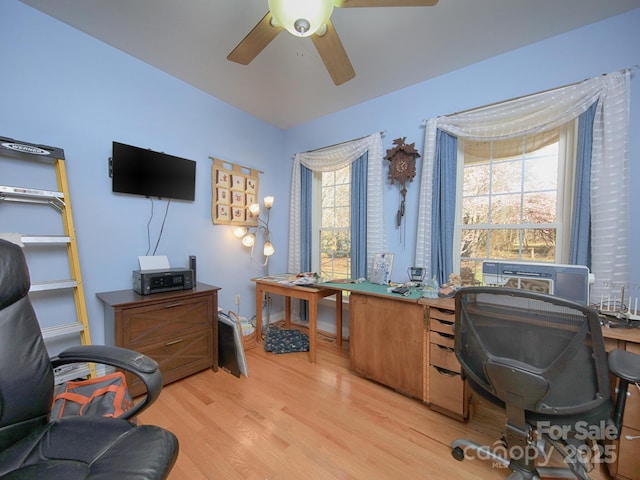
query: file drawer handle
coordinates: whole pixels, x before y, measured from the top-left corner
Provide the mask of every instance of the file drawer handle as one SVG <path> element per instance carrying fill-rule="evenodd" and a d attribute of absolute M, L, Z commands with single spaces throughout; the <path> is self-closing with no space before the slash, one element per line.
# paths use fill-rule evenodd
<path fill-rule="evenodd" d="M 164 308 L 171 308 L 181 306 L 185 303 L 181 302 L 176 302 L 178 303 L 168 304 L 170 305 L 165 305 Z"/>
<path fill-rule="evenodd" d="M 184 339 L 178 339 L 166 343 L 165 346 L 169 346 L 180 343 L 184 341 Z"/>
<path fill-rule="evenodd" d="M 458 376 L 460 375 L 459 373 L 448 370 L 434 365 L 432 365 L 437 371 L 439 374 L 450 377 Z"/>
<path fill-rule="evenodd" d="M 441 332 L 437 332 L 436 330 L 435 334 L 436 333 L 442 337 L 449 339 L 453 339 L 455 338 L 454 335 L 450 334 L 443 333 Z"/>
<path fill-rule="evenodd" d="M 449 347 L 438 344 L 433 344 L 435 345 L 439 348 L 448 352 L 454 352 L 454 348 Z"/>

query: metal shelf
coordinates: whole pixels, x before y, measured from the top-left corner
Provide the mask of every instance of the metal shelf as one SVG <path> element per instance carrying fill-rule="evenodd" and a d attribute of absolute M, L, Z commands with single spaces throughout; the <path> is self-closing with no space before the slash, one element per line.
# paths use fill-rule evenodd
<path fill-rule="evenodd" d="M 43 245 L 64 244 L 68 244 L 71 240 L 69 236 L 59 235 L 48 236 L 46 235 L 22 235 L 21 240 L 24 244 L 35 245 Z"/>
<path fill-rule="evenodd" d="M 60 192 L 20 187 L 8 186 L 0 185 L 0 201 L 10 201 L 26 203 L 48 204 L 60 211 L 64 208 L 64 193 Z"/>
<path fill-rule="evenodd" d="M 91 371 L 87 363 L 80 363 L 74 364 L 64 365 L 55 369 L 54 370 L 55 380 L 55 384 L 58 385 L 65 382 L 73 380 L 85 378 L 90 375 Z"/>
<path fill-rule="evenodd" d="M 78 333 L 82 331 L 84 327 L 81 323 L 77 322 L 72 322 L 74 323 L 61 324 L 49 327 L 45 327 L 41 329 L 44 340 L 63 336 Z"/>
<path fill-rule="evenodd" d="M 35 292 L 57 290 L 72 288 L 76 288 L 78 282 L 72 279 L 68 279 L 66 280 L 58 280 L 38 282 L 32 282 L 29 292 Z"/>

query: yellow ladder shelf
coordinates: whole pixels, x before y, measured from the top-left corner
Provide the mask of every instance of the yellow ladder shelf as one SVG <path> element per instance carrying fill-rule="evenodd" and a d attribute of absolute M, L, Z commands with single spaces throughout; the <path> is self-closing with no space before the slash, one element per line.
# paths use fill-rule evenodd
<path fill-rule="evenodd" d="M 60 148 L 39 145 L 18 141 L 0 136 L 0 161 L 3 157 L 48 162 L 55 168 L 56 179 L 58 191 L 44 190 L 21 186 L 0 185 L 0 203 L 13 202 L 49 205 L 59 212 L 62 220 L 64 235 L 40 235 L 18 234 L 20 242 L 25 246 L 66 245 L 67 255 L 71 278 L 38 282 L 32 282 L 30 292 L 55 291 L 72 289 L 75 306 L 76 318 L 71 321 L 41 328 L 45 342 L 63 336 L 78 335 L 81 345 L 91 345 L 91 339 L 80 267 L 79 256 L 64 158 L 64 151 Z M 95 364 L 80 364 L 56 372 L 56 383 L 85 376 L 96 377 Z"/>

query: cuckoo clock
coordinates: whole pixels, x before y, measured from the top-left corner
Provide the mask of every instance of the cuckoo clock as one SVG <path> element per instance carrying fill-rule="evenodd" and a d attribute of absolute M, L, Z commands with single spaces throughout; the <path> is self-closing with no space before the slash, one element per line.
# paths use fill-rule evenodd
<path fill-rule="evenodd" d="M 397 226 L 400 227 L 405 211 L 406 190 L 406 180 L 412 181 L 416 174 L 416 158 L 421 157 L 415 148 L 415 143 L 409 144 L 405 144 L 406 137 L 393 140 L 394 148 L 388 149 L 385 158 L 390 161 L 388 177 L 392 185 L 397 181 L 402 187 L 400 192 L 402 198 L 400 207 L 397 213 Z"/>

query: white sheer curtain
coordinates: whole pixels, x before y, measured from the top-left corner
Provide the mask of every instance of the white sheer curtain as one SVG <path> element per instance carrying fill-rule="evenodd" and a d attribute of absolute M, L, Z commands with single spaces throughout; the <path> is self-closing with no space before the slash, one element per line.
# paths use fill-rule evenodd
<path fill-rule="evenodd" d="M 559 126 L 578 117 L 599 99 L 594 125 L 591 187 L 592 259 L 592 273 L 597 277 L 591 293 L 594 300 L 609 292 L 610 284 L 628 283 L 629 219 L 629 164 L 628 141 L 630 69 L 585 80 L 577 84 L 540 93 L 463 113 L 431 119 L 427 122 L 419 204 L 419 218 L 416 245 L 416 264 L 425 266 L 430 272 L 432 174 L 435 151 L 435 136 L 438 128 L 460 138 L 482 140 L 498 140 L 542 132 Z"/>
<path fill-rule="evenodd" d="M 369 136 L 311 152 L 304 152 L 296 154 L 294 160 L 291 194 L 288 267 L 289 272 L 301 272 L 300 220 L 301 188 L 301 174 L 300 169 L 302 165 L 316 172 L 330 171 L 338 169 L 355 161 L 368 151 L 367 190 L 367 263 L 371 264 L 375 253 L 386 251 L 386 234 L 384 220 L 383 189 L 383 159 L 381 133 L 376 133 Z"/>

